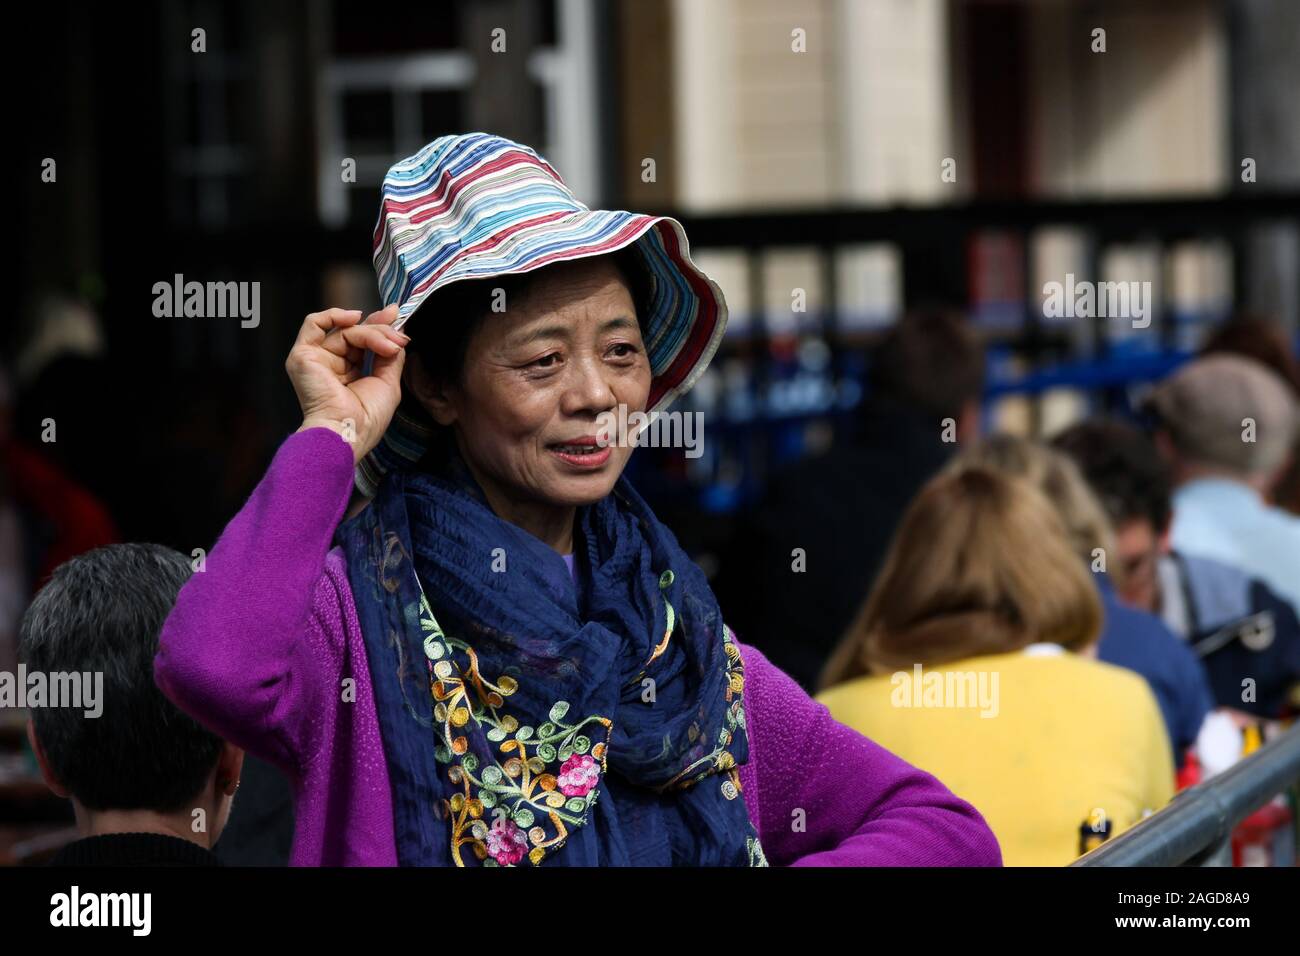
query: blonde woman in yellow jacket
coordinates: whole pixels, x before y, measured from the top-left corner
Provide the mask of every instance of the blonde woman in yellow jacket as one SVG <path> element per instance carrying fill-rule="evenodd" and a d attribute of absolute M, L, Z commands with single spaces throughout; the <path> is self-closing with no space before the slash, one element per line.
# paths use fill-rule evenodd
<path fill-rule="evenodd" d="M 1085 848 L 1117 833 L 1168 802 L 1173 792 L 1173 762 L 1159 709 L 1146 683 L 1134 674 L 1091 657 L 1103 618 L 1099 595 L 1053 507 L 1034 486 L 986 466 L 972 465 L 941 474 L 925 486 L 904 516 L 876 585 L 823 673 L 820 699 L 835 717 L 935 776 L 981 811 L 999 839 L 1007 865 L 1065 865 Z"/>

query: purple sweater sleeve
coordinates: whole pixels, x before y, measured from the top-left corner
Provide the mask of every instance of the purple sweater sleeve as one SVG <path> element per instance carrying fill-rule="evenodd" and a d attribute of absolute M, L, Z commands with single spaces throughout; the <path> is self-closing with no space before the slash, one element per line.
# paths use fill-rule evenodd
<path fill-rule="evenodd" d="M 825 706 L 810 698 L 795 682 L 752 647 L 741 645 L 745 671 L 747 722 L 751 736 L 751 756 L 757 763 L 760 840 L 771 865 L 818 866 L 1000 866 L 1001 856 L 997 840 L 979 813 L 929 774 L 914 767 L 853 730 L 835 721 Z"/>
<path fill-rule="evenodd" d="M 293 434 L 283 442 L 265 476 L 206 557 L 205 570 L 194 573 L 181 590 L 161 632 L 154 677 L 161 690 L 182 709 L 217 734 L 296 775 L 315 750 L 322 711 L 342 698 L 342 689 L 335 679 L 343 667 L 343 648 L 339 639 L 343 601 L 323 569 L 335 528 L 345 512 L 350 497 L 353 468 L 353 450 L 337 433 L 321 427 Z"/>

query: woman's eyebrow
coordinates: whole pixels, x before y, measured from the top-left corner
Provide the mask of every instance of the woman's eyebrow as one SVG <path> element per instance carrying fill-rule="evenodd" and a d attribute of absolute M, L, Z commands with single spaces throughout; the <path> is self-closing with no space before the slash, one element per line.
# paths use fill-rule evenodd
<path fill-rule="evenodd" d="M 548 324 L 535 327 L 522 334 L 514 344 L 518 347 L 523 347 L 541 339 L 562 339 L 566 340 L 572 337 L 572 328 L 566 324 Z M 632 319 L 626 316 L 618 316 L 604 322 L 599 329 L 600 334 L 619 329 L 632 328 L 637 327 L 637 323 Z"/>
<path fill-rule="evenodd" d="M 568 326 L 563 324 L 550 324 L 535 327 L 520 335 L 516 342 L 519 347 L 528 345 L 540 339 L 553 338 L 568 339 L 572 335 Z"/>

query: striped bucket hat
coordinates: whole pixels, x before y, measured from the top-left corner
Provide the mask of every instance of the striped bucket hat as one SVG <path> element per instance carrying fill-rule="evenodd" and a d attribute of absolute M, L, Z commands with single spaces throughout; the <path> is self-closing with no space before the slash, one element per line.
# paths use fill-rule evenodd
<path fill-rule="evenodd" d="M 441 137 L 390 168 L 383 182 L 380 214 L 374 230 L 373 257 L 382 304 L 399 306 L 396 329 L 408 322 L 431 293 L 454 282 L 532 271 L 560 261 L 601 255 L 632 246 L 646 269 L 650 294 L 639 321 L 653 375 L 647 411 L 660 411 L 691 388 L 707 366 L 722 339 L 728 310 L 721 289 L 692 262 L 684 230 L 676 219 L 618 211 L 591 210 L 576 198 L 556 170 L 533 149 L 499 136 L 478 132 Z M 363 494 L 373 496 L 384 473 L 420 460 L 433 424 L 418 403 L 404 398 L 382 440 L 356 468 L 356 485 Z M 419 317 L 409 335 L 419 336 Z"/>

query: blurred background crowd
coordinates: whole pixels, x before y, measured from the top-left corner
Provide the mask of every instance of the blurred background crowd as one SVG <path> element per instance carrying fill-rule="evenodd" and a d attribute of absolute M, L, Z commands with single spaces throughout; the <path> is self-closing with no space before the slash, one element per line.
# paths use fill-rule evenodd
<path fill-rule="evenodd" d="M 130 8 L 54 0 L 22 12 L 20 60 L 17 291 L 0 335 L 0 670 L 14 669 L 18 618 L 52 569 L 71 556 L 114 541 L 158 541 L 186 554 L 210 546 L 299 422 L 283 361 L 304 314 L 327 307 L 378 308 L 369 247 L 382 177 L 389 165 L 443 133 L 488 130 L 535 146 L 589 206 L 669 214 L 684 222 L 696 262 L 721 285 L 731 309 L 726 339 L 684 407 L 704 414 L 703 455 L 641 448 L 628 475 L 710 576 L 733 629 L 851 724 L 939 777 L 987 814 L 1010 862 L 1065 862 L 1109 826 L 1078 809 L 1080 846 L 1017 839 L 999 761 L 1068 789 L 1076 764 L 1119 765 L 1134 786 L 1101 816 L 1131 817 L 1249 750 L 1295 711 L 1300 668 L 1300 363 L 1300 5 L 1282 0 L 458 0 L 395 12 L 352 0 L 151 0 Z M 1057 717 L 1051 751 L 1034 747 L 1044 716 L 1029 705 L 985 726 L 962 715 L 889 711 L 889 675 L 905 661 L 941 668 L 1024 648 L 1025 640 L 983 626 L 981 614 L 1012 606 L 1034 638 L 1074 656 L 1038 692 Z M 0 864 L 38 857 L 69 823 L 39 782 L 16 713 L 0 709 Z M 291 833 L 287 784 L 268 769 L 250 770 L 222 849 L 228 862 L 282 863 Z M 260 283 L 260 321 L 155 317 L 153 286 L 174 278 Z M 1142 282 L 1152 295 L 1147 316 L 1054 315 L 1044 301 L 1050 283 Z M 1288 862 L 1276 819 L 1242 846 L 1238 862 Z M 932 623 L 964 613 L 959 637 Z M 1121 681 L 1092 657 L 1129 671 Z"/>

